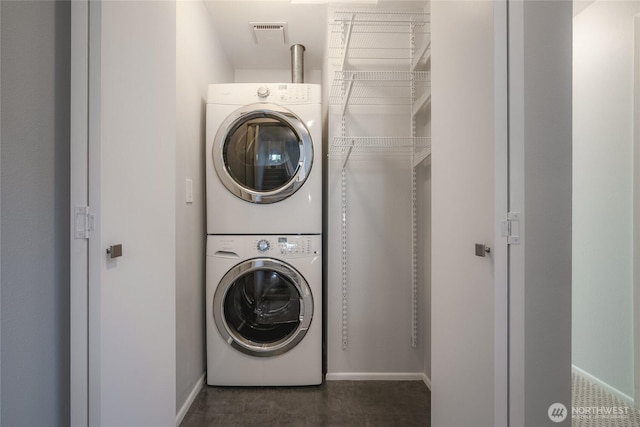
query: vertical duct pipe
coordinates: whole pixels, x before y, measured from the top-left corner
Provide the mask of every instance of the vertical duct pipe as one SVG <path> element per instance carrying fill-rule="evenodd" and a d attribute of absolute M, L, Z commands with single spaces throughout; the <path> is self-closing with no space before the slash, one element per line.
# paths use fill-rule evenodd
<path fill-rule="evenodd" d="M 305 49 L 304 45 L 299 44 L 295 44 L 290 47 L 291 55 L 291 79 L 292 83 L 304 83 L 304 53 Z"/>

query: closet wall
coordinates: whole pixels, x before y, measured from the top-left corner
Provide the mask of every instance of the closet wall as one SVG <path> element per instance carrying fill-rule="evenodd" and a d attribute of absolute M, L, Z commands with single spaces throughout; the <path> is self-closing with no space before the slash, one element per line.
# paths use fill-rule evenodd
<path fill-rule="evenodd" d="M 176 411 L 180 410 L 194 388 L 201 380 L 206 369 L 204 311 L 205 244 L 206 238 L 204 151 L 205 109 L 208 83 L 233 81 L 234 71 L 221 48 L 218 37 L 204 3 L 200 1 L 177 1 L 176 6 L 176 84 L 177 106 L 176 179 L 176 394 Z M 193 187 L 193 203 L 186 203 L 186 179 L 191 180 Z"/>
<path fill-rule="evenodd" d="M 424 363 L 423 367 L 425 376 L 423 379 L 429 386 L 431 381 L 431 303 L 432 239 L 431 214 L 432 210 L 431 193 L 432 186 L 431 175 L 432 159 L 430 155 L 420 167 L 416 168 L 417 212 L 417 280 L 419 284 L 419 298 L 422 308 L 418 318 L 421 329 L 421 338 L 423 349 Z M 427 105 L 423 113 L 424 124 L 422 128 L 426 135 L 431 135 L 431 105 Z"/>

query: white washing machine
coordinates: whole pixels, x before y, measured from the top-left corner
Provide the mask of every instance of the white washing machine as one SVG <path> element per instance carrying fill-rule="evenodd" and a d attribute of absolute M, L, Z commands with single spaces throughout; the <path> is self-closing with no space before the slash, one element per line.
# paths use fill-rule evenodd
<path fill-rule="evenodd" d="M 212 385 L 237 386 L 275 386 L 316 385 L 322 383 L 322 259 L 321 255 L 322 237 L 318 235 L 211 235 L 207 237 L 206 318 L 207 348 L 207 384 Z"/>
<path fill-rule="evenodd" d="M 321 234 L 322 230 L 322 142 L 321 97 L 320 84 L 257 84 L 212 84 L 208 89 L 206 147 L 207 207 L 207 234 L 250 234 L 295 233 Z"/>

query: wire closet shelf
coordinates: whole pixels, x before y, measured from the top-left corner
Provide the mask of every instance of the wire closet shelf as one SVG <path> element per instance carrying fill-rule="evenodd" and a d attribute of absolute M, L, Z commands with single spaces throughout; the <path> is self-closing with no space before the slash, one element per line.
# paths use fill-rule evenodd
<path fill-rule="evenodd" d="M 329 45 L 329 59 L 340 59 L 344 65 L 356 65 L 361 61 L 374 60 L 378 67 L 385 64 L 392 65 L 409 61 L 419 56 L 424 56 L 430 45 L 430 23 L 429 14 L 425 12 L 409 11 L 359 11 L 355 10 L 336 12 L 330 26 Z"/>
<path fill-rule="evenodd" d="M 413 159 L 412 163 L 414 167 L 431 154 L 431 138 L 427 137 L 346 137 L 334 137 L 329 152 L 329 158 L 338 159 L 342 159 L 343 167 L 347 163 L 351 155 L 383 154 L 386 156 L 408 156 Z"/>
<path fill-rule="evenodd" d="M 424 94 L 430 95 L 431 76 L 429 71 L 361 71 L 347 70 L 345 71 L 336 71 L 330 93 L 330 103 L 334 105 L 342 105 L 344 109 L 348 105 L 385 105 L 389 106 L 402 105 L 410 105 Z"/>
<path fill-rule="evenodd" d="M 333 19 L 329 36 L 329 59 L 342 61 L 342 69 L 353 68 L 374 63 L 376 67 L 387 67 L 394 70 L 398 67 L 416 69 L 420 62 L 426 63 L 431 43 L 431 30 L 428 13 L 424 12 L 394 11 L 346 11 L 336 13 Z"/>

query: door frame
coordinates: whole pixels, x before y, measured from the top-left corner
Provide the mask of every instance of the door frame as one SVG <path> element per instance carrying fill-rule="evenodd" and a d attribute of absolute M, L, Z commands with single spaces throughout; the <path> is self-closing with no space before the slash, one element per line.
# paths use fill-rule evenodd
<path fill-rule="evenodd" d="M 70 116 L 70 209 L 71 214 L 70 235 L 70 425 L 75 426 L 88 425 L 89 417 L 88 326 L 88 295 L 89 249 L 88 239 L 81 236 L 85 232 L 80 228 L 86 225 L 83 208 L 89 206 L 88 147 L 89 125 L 88 121 L 89 109 L 89 0 L 78 0 L 71 2 L 71 63 L 70 96 L 71 109 Z M 80 236 L 76 237 L 76 227 L 79 227 Z"/>
<path fill-rule="evenodd" d="M 508 45 L 508 1 L 494 2 L 494 143 L 494 198 L 496 223 L 494 229 L 494 323 L 494 427 L 509 427 L 509 369 L 509 248 L 506 237 L 502 236 L 499 221 L 507 218 L 509 207 L 509 136 Z"/>
<path fill-rule="evenodd" d="M 88 253 L 89 257 L 88 292 L 87 310 L 88 310 L 88 418 L 90 426 L 101 426 L 101 355 L 102 349 L 100 340 L 101 332 L 101 284 L 102 260 L 105 255 L 102 250 L 101 221 L 101 129 L 101 68 L 102 0 L 89 0 L 88 28 L 88 69 L 89 77 L 88 92 L 89 98 L 87 119 L 88 123 L 88 156 L 87 160 L 88 170 L 88 201 L 93 217 L 94 226 L 89 241 Z"/>
<path fill-rule="evenodd" d="M 100 395 L 99 366 L 100 349 L 99 340 L 90 340 L 90 337 L 99 337 L 100 303 L 99 297 L 100 265 L 100 230 L 99 226 L 100 198 L 99 192 L 100 186 L 100 48 L 101 0 L 76 0 L 71 3 L 71 54 L 70 187 L 71 220 L 70 256 L 70 425 L 100 425 L 99 400 Z M 75 208 L 86 209 L 83 213 Z"/>
<path fill-rule="evenodd" d="M 640 148 L 640 15 L 635 15 L 634 20 L 634 71 L 633 132 L 633 208 L 633 282 L 632 291 L 633 295 L 632 310 L 633 310 L 634 350 L 634 407 L 640 409 L 640 266 L 640 231 L 640 183 Z"/>

